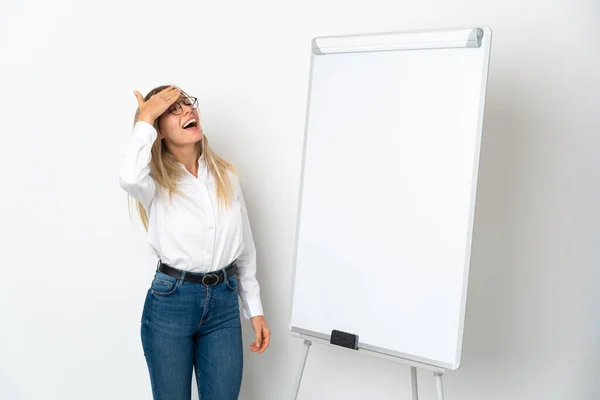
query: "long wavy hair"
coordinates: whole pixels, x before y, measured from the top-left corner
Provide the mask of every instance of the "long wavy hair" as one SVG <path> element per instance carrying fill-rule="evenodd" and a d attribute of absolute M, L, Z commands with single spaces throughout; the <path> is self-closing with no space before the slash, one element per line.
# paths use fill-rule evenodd
<path fill-rule="evenodd" d="M 151 149 L 151 159 L 150 163 L 151 175 L 155 182 L 159 187 L 168 191 L 170 199 L 173 194 L 183 195 L 177 188 L 178 183 L 185 173 L 181 167 L 177 162 L 173 154 L 169 152 L 167 147 L 163 142 L 158 135 Z M 217 191 L 217 197 L 220 211 L 223 206 L 229 207 L 233 194 L 233 189 L 230 177 L 229 172 L 237 173 L 235 166 L 216 153 L 210 146 L 207 138 L 203 131 L 203 138 L 196 144 L 199 158 L 202 155 L 209 171 L 215 179 Z M 137 209 L 143 225 L 146 231 L 148 230 L 148 216 L 144 207 L 141 202 L 135 200 L 137 204 Z M 169 87 L 167 84 L 153 89 L 143 98 L 146 102 L 155 94 Z M 160 134 L 158 117 L 153 124 L 158 133 Z M 138 107 L 135 114 L 134 125 L 138 120 L 140 111 Z M 182 96 L 189 96 L 182 90 L 181 92 Z"/>

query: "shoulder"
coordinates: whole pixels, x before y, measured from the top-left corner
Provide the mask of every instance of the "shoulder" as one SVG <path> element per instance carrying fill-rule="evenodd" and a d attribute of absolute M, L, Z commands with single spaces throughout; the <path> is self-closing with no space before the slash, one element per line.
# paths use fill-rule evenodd
<path fill-rule="evenodd" d="M 227 173 L 233 185 L 234 184 L 239 184 L 240 180 L 239 173 L 235 170 L 227 169 Z"/>
<path fill-rule="evenodd" d="M 235 196 L 241 196 L 241 185 L 239 173 L 235 170 L 232 170 L 228 169 L 227 172 L 228 175 L 231 183 L 231 187 Z"/>

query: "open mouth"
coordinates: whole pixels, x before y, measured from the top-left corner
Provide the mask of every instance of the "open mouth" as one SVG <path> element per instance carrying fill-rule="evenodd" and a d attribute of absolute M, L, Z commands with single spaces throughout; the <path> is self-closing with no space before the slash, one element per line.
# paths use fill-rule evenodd
<path fill-rule="evenodd" d="M 187 130 L 197 130 L 198 128 L 198 123 L 196 119 L 194 118 L 192 118 L 183 125 L 183 128 Z"/>

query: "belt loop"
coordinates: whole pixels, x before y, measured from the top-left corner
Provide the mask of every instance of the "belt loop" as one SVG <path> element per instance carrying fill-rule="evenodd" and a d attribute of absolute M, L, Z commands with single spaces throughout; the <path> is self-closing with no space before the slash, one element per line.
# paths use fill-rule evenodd
<path fill-rule="evenodd" d="M 226 282 L 228 279 L 227 272 L 228 272 L 227 270 L 228 266 L 227 266 L 223 268 L 223 277 L 224 277 L 223 281 Z"/>
<path fill-rule="evenodd" d="M 182 285 L 185 279 L 186 274 L 186 270 L 182 270 L 181 274 L 180 281 L 179 285 Z"/>
<path fill-rule="evenodd" d="M 161 262 L 161 260 L 159 259 L 156 266 L 156 271 L 159 271 L 160 266 Z"/>

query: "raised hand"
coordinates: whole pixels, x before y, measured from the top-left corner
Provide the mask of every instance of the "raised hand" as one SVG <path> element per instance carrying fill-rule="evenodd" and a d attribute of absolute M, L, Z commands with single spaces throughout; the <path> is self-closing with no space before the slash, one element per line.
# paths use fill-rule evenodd
<path fill-rule="evenodd" d="M 166 111 L 168 110 L 170 106 L 176 102 L 180 97 L 181 93 L 181 89 L 171 86 L 153 95 L 146 101 L 144 99 L 142 95 L 136 90 L 134 92 L 138 102 L 138 107 L 140 111 L 138 120 L 144 121 L 153 124 L 156 119 Z"/>

